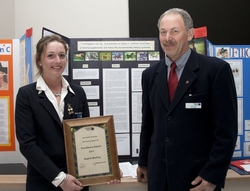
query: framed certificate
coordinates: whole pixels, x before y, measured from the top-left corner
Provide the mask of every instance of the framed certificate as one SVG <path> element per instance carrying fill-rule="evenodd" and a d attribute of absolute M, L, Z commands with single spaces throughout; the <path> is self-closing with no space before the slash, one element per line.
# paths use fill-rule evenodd
<path fill-rule="evenodd" d="M 82 118 L 64 120 L 63 123 L 64 134 L 66 154 L 67 164 L 68 173 L 74 176 L 85 186 L 93 185 L 98 184 L 105 183 L 115 179 L 120 180 L 120 171 L 119 167 L 117 150 L 115 134 L 114 127 L 114 123 L 113 116 L 111 115 L 109 116 L 105 116 Z"/>

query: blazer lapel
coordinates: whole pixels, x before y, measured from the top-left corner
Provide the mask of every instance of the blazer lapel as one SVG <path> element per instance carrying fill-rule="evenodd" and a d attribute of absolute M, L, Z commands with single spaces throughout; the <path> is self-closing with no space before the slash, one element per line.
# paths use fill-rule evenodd
<path fill-rule="evenodd" d="M 47 111 L 57 122 L 61 127 L 61 121 L 53 105 L 46 96 L 44 92 L 43 92 L 38 95 L 40 100 L 41 105 L 43 106 L 46 111 L 47 109 Z"/>
<path fill-rule="evenodd" d="M 182 98 L 185 94 L 189 88 L 195 80 L 197 76 L 196 75 L 194 71 L 198 69 L 199 67 L 196 57 L 196 53 L 192 51 L 192 52 L 186 64 L 180 79 L 176 90 L 175 95 L 169 109 L 169 113 L 170 112 L 175 108 L 178 103 Z"/>
<path fill-rule="evenodd" d="M 76 101 L 75 95 L 71 92 L 69 90 L 64 100 L 65 104 L 64 109 L 64 115 L 63 119 L 68 119 L 75 118 L 75 111 L 76 113 L 75 109 Z"/>
<path fill-rule="evenodd" d="M 164 59 L 160 61 L 158 69 L 156 71 L 157 75 L 158 74 L 155 79 L 155 81 L 157 88 L 158 91 L 162 102 L 166 109 L 167 110 L 168 110 L 170 102 L 169 101 L 169 97 L 167 83 L 167 67 L 165 63 L 165 59 Z"/>

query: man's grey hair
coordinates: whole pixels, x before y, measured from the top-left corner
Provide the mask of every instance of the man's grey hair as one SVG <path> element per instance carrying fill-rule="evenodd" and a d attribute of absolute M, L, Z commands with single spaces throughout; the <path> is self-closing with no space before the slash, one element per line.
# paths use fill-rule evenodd
<path fill-rule="evenodd" d="M 193 21 L 191 17 L 188 12 L 182 9 L 178 8 L 174 8 L 170 9 L 164 12 L 160 17 L 157 24 L 159 30 L 160 24 L 160 23 L 162 19 L 165 15 L 176 14 L 182 15 L 181 16 L 183 19 L 185 27 L 187 31 L 192 28 L 193 28 Z"/>

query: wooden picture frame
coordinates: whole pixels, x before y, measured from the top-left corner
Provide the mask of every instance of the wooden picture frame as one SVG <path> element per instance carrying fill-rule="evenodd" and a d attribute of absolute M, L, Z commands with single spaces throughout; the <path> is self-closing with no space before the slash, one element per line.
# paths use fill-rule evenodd
<path fill-rule="evenodd" d="M 115 133 L 113 115 L 103 116 L 73 119 L 63 120 L 63 125 L 67 166 L 68 173 L 75 177 L 85 186 L 100 184 L 108 182 L 115 179 L 120 181 L 120 173 Z"/>

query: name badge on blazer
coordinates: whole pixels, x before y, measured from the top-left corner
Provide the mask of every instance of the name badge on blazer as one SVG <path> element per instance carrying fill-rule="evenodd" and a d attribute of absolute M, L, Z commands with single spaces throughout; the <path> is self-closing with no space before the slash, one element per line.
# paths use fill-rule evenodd
<path fill-rule="evenodd" d="M 202 108 L 202 104 L 199 102 L 197 103 L 185 103 L 185 108 L 188 109 L 201 109 Z"/>
<path fill-rule="evenodd" d="M 76 117 L 78 118 L 82 118 L 82 112 L 75 112 Z"/>

